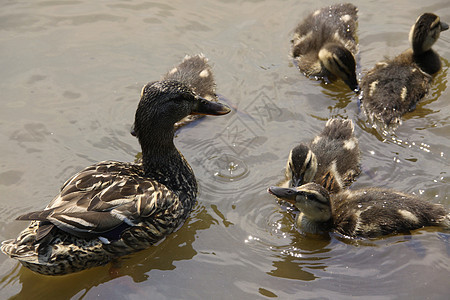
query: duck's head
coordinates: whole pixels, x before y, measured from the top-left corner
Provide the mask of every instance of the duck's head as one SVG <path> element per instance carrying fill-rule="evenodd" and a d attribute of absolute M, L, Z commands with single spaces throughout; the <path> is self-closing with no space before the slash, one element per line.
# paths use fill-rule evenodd
<path fill-rule="evenodd" d="M 349 87 L 353 92 L 358 92 L 360 88 L 356 77 L 356 64 L 355 59 L 352 53 L 343 46 L 339 44 L 335 43 L 328 43 L 322 47 L 318 54 L 319 60 L 328 71 L 333 74 L 337 77 L 342 79 Z"/>
<path fill-rule="evenodd" d="M 431 49 L 432 45 L 438 40 L 441 31 L 446 31 L 449 27 L 449 25 L 441 21 L 437 15 L 430 13 L 425 13 L 419 16 L 414 25 L 413 25 L 409 34 L 409 40 L 412 46 L 413 52 L 416 54 L 420 54 L 425 52 Z"/>
<path fill-rule="evenodd" d="M 332 216 L 331 211 L 331 206 L 329 192 L 319 184 L 313 183 L 308 183 L 301 186 L 292 188 L 285 188 L 273 186 L 268 189 L 269 193 L 296 206 L 308 219 L 314 222 L 325 222 L 330 220 Z"/>
<path fill-rule="evenodd" d="M 299 186 L 305 183 L 312 181 L 316 173 L 317 169 L 317 159 L 315 154 L 311 151 L 309 147 L 303 144 L 300 144 L 292 149 L 289 155 L 287 163 L 285 172 L 286 176 L 289 181 L 289 186 L 294 187 Z"/>
<path fill-rule="evenodd" d="M 144 86 L 141 93 L 141 98 L 135 116 L 134 133 L 139 139 L 148 132 L 153 132 L 156 130 L 160 132 L 167 131 L 173 133 L 174 124 L 190 114 L 223 115 L 232 111 L 226 106 L 216 102 L 212 102 L 198 96 L 187 86 L 177 81 L 170 81 L 166 80 L 162 81 L 151 82 Z"/>

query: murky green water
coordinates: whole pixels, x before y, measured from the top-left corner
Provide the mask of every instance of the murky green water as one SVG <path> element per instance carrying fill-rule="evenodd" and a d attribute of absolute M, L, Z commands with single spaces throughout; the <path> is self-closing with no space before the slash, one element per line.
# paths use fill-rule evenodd
<path fill-rule="evenodd" d="M 450 50 L 450 32 L 444 32 L 434 48 L 442 57 L 444 69 L 437 74 L 430 94 L 393 134 L 374 129 L 359 112 L 356 99 L 343 85 L 325 86 L 301 76 L 288 57 L 292 30 L 303 17 L 314 9 L 328 5 L 329 1 L 254 1 L 3 1 L 0 5 L 0 84 L 2 108 L 0 112 L 0 240 L 14 237 L 27 225 L 13 219 L 24 212 L 42 208 L 48 203 L 68 177 L 89 164 L 108 159 L 131 161 L 140 150 L 137 140 L 129 134 L 141 88 L 146 82 L 158 79 L 187 54 L 203 53 L 210 59 L 222 99 L 238 111 L 224 117 L 207 119 L 182 129 L 176 137 L 176 144 L 191 164 L 198 179 L 201 193 L 194 211 L 184 226 L 157 247 L 123 258 L 117 277 L 110 276 L 110 265 L 63 277 L 47 277 L 32 273 L 4 255 L 0 255 L 0 298 L 31 299 L 81 299 L 249 299 L 262 298 L 301 299 L 320 298 L 341 299 L 358 296 L 368 299 L 392 298 L 445 299 L 449 296 L 450 254 L 449 235 L 430 229 L 373 241 L 352 242 L 333 235 L 328 239 L 312 239 L 297 233 L 291 218 L 265 190 L 281 179 L 289 150 L 301 140 L 308 140 L 322 129 L 327 119 L 334 116 L 351 118 L 356 122 L 355 131 L 360 141 L 363 172 L 353 187 L 382 186 L 417 194 L 449 208 L 450 94 L 448 90 Z M 450 22 L 450 3 L 444 0 L 424 1 L 382 1 L 359 2 L 359 21 L 360 62 L 362 74 L 386 56 L 394 56 L 407 48 L 409 29 L 420 13 L 428 11 L 438 14 L 443 21 Z"/>

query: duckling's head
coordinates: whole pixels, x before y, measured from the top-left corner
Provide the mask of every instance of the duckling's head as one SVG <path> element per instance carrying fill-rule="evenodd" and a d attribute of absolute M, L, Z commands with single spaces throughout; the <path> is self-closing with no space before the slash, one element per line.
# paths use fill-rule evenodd
<path fill-rule="evenodd" d="M 162 81 L 151 82 L 144 86 L 141 93 L 141 98 L 135 116 L 134 133 L 140 139 L 148 133 L 157 131 L 162 134 L 165 131 L 173 133 L 174 124 L 188 115 L 193 114 L 223 115 L 229 113 L 230 109 L 226 106 L 216 102 L 212 102 L 198 96 L 187 86 L 177 81 L 164 80 Z"/>
<path fill-rule="evenodd" d="M 286 177 L 289 181 L 289 186 L 294 187 L 299 186 L 305 183 L 312 181 L 316 173 L 317 169 L 317 159 L 315 154 L 311 151 L 309 147 L 303 144 L 300 144 L 292 149 L 289 155 L 285 171 Z"/>
<path fill-rule="evenodd" d="M 409 34 L 409 40 L 412 46 L 413 52 L 416 54 L 420 54 L 425 52 L 431 49 L 432 45 L 438 40 L 441 31 L 446 31 L 449 27 L 449 25 L 441 21 L 437 15 L 430 13 L 425 13 L 419 16 L 414 25 L 413 25 Z"/>
<path fill-rule="evenodd" d="M 329 192 L 319 184 L 313 183 L 311 182 L 298 187 L 290 188 L 285 188 L 273 186 L 268 189 L 268 192 L 280 199 L 287 201 L 297 207 L 304 215 L 308 219 L 313 222 L 326 222 L 330 220 L 332 216 L 331 211 L 331 206 Z"/>
<path fill-rule="evenodd" d="M 327 43 L 321 49 L 318 54 L 319 59 L 322 64 L 329 72 L 333 74 L 337 77 L 342 79 L 350 88 L 353 92 L 358 92 L 360 88 L 359 87 L 356 76 L 356 64 L 355 59 L 352 53 L 343 46 L 339 44 L 335 43 Z"/>

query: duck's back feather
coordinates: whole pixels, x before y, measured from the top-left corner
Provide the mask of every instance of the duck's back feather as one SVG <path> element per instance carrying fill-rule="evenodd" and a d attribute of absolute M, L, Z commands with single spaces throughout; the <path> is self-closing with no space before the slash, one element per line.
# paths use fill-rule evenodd
<path fill-rule="evenodd" d="M 76 174 L 66 182 L 58 196 L 54 198 L 44 210 L 24 214 L 16 219 L 21 220 L 27 220 L 48 221 L 61 230 L 82 238 L 92 238 L 106 234 L 124 223 L 129 227 L 139 225 L 159 212 L 167 209 L 172 206 L 182 206 L 177 196 L 165 186 L 151 179 L 143 177 L 140 165 L 110 161 L 104 161 L 89 167 Z"/>
<path fill-rule="evenodd" d="M 53 199 L 46 209 L 22 215 L 18 220 L 32 220 L 31 224 L 14 240 L 3 241 L 1 248 L 3 252 L 17 259 L 31 269 L 39 273 L 52 275 L 65 274 L 108 263 L 113 258 L 144 249 L 156 243 L 175 230 L 184 222 L 196 199 L 173 192 L 164 185 L 150 178 L 143 177 L 142 166 L 138 164 L 104 161 L 89 167 L 76 174 L 65 183 L 59 195 Z"/>

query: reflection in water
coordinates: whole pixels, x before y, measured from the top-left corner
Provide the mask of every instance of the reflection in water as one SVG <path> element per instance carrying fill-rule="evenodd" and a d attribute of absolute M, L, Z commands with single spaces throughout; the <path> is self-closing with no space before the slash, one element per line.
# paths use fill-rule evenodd
<path fill-rule="evenodd" d="M 330 112 L 338 111 L 347 107 L 351 102 L 355 103 L 356 99 L 356 95 L 352 90 L 351 92 L 343 82 L 339 81 L 332 84 L 321 83 L 321 91 L 326 97 L 337 101 L 336 104 L 330 107 Z"/>
<path fill-rule="evenodd" d="M 330 254 L 331 248 L 329 248 L 330 241 L 328 237 L 313 237 L 296 234 L 288 248 L 282 246 L 281 248 L 273 247 L 272 250 L 276 252 L 273 257 L 273 269 L 266 273 L 276 277 L 295 279 L 305 281 L 311 281 L 318 278 L 316 270 L 320 270 L 325 271 L 327 265 L 326 261 L 330 258 Z"/>
<path fill-rule="evenodd" d="M 142 282 L 151 279 L 151 270 L 174 270 L 176 261 L 192 259 L 197 253 L 193 246 L 198 232 L 209 228 L 213 225 L 219 223 L 207 211 L 205 207 L 197 205 L 184 225 L 176 232 L 169 236 L 157 246 L 118 259 L 114 262 L 105 266 L 90 269 L 73 274 L 61 276 L 46 276 L 35 273 L 17 263 L 13 269 L 0 279 L 0 291 L 10 285 L 20 284 L 23 288 L 11 299 L 54 299 L 63 298 L 67 299 L 75 295 L 82 297 L 92 288 L 112 280 L 122 289 L 132 289 L 132 285 L 128 284 L 126 280 L 120 278 L 128 276 L 135 282 Z M 232 224 L 224 219 L 223 223 L 228 225 Z M 215 207 L 216 214 L 223 216 Z"/>

